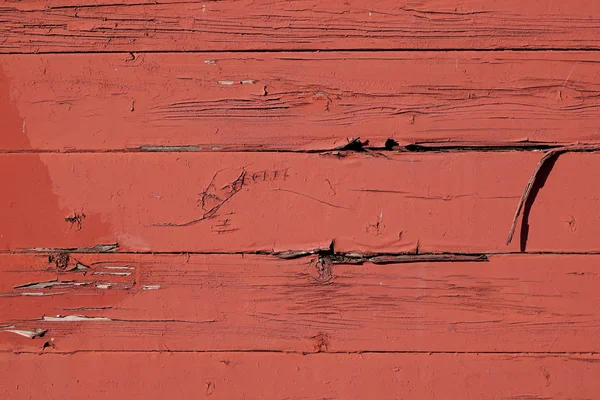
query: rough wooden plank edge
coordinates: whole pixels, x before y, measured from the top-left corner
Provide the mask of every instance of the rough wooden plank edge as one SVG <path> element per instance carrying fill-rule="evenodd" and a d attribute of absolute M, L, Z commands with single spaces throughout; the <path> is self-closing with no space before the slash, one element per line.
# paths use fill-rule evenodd
<path fill-rule="evenodd" d="M 345 154 L 362 152 L 374 155 L 383 155 L 387 153 L 402 153 L 483 152 L 512 152 L 547 151 L 564 147 L 564 145 L 551 143 L 524 141 L 516 142 L 512 144 L 504 142 L 463 142 L 457 141 L 437 142 L 417 141 L 401 145 L 391 138 L 387 139 L 384 146 L 370 146 L 368 140 L 363 141 L 359 138 L 348 139 L 348 145 L 340 146 L 305 149 L 300 148 L 280 149 L 241 147 L 220 147 L 216 149 L 208 149 L 198 146 L 191 145 L 175 146 L 148 146 L 128 147 L 121 149 L 86 149 L 82 148 L 46 149 L 41 148 L 21 149 L 0 149 L 0 154 L 84 154 L 97 153 L 101 154 L 146 153 L 283 153 L 326 154 L 344 156 Z"/>
<path fill-rule="evenodd" d="M 286 260 L 309 257 L 317 255 L 321 263 L 342 264 L 350 264 L 361 265 L 365 263 L 371 263 L 380 265 L 427 262 L 483 262 L 488 261 L 488 254 L 480 253 L 418 253 L 418 249 L 413 253 L 379 253 L 375 252 L 369 253 L 357 253 L 337 252 L 334 248 L 334 240 L 328 248 L 264 252 L 265 251 L 247 252 L 152 252 L 148 253 L 140 252 L 119 252 L 119 254 L 179 254 L 184 255 L 188 254 L 221 255 L 256 255 L 271 256 Z M 71 258 L 71 254 L 91 254 L 114 253 L 118 251 L 118 243 L 107 245 L 97 245 L 87 248 L 30 248 L 19 251 L 15 250 L 0 253 L 1 254 L 28 254 L 47 255 L 50 262 L 55 264 L 60 270 L 75 270 L 87 267 Z"/>

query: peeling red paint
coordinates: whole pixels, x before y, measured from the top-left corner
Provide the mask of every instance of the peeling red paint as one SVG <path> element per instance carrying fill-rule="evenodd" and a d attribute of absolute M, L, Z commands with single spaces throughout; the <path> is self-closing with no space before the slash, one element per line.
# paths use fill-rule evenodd
<path fill-rule="evenodd" d="M 13 88 L 14 106 L 26 123 L 26 133 L 34 149 L 49 151 L 111 150 L 116 151 L 245 151 L 284 150 L 288 151 L 327 150 L 343 146 L 356 137 L 373 147 L 384 148 L 389 138 L 404 146 L 417 143 L 438 145 L 515 146 L 598 143 L 597 113 L 600 106 L 600 80 L 597 74 L 597 56 L 588 52 L 550 52 L 541 57 L 539 52 L 467 52 L 410 52 L 244 53 L 138 54 L 133 61 L 129 54 L 36 55 L 1 55 L 0 62 Z M 19 143 L 0 138 L 0 148 L 12 151 L 24 150 Z"/>
<path fill-rule="evenodd" d="M 399 2 L 392 0 L 381 0 L 375 3 L 364 0 L 335 1 L 299 0 L 292 2 L 268 0 L 251 0 L 199 2 L 132 0 L 111 1 L 103 0 L 38 0 L 26 2 L 10 1 L 0 11 L 0 18 L 4 23 L 0 30 L 4 39 L 0 44 L 0 52 L 170 51 L 244 50 L 395 49 L 509 49 L 599 48 L 599 39 L 597 33 L 599 7 L 597 3 L 584 0 L 557 1 L 533 0 L 526 2 L 507 0 L 491 2 L 483 0 L 463 0 L 456 2 L 445 0 L 406 0 Z"/>
<path fill-rule="evenodd" d="M 598 114 L 600 107 L 598 5 L 585 1 L 410 1 L 227 0 L 206 2 L 127 0 L 5 0 L 0 8 L 0 375 L 0 399 L 85 399 L 240 398 L 373 399 L 510 399 L 599 398 L 600 313 L 598 287 L 600 168 Z"/>

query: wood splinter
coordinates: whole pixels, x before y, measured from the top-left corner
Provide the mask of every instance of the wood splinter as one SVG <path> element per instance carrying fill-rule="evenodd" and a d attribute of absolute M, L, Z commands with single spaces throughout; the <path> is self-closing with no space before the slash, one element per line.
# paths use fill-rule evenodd
<path fill-rule="evenodd" d="M 512 241 L 517 224 L 522 213 L 525 204 L 529 198 L 534 185 L 540 177 L 540 172 L 546 164 L 552 160 L 554 160 L 561 155 L 568 152 L 595 152 L 600 151 L 600 145 L 573 145 L 571 146 L 562 147 L 551 150 L 544 155 L 538 163 L 526 186 L 525 190 L 519 201 L 512 223 L 506 243 L 508 246 Z"/>

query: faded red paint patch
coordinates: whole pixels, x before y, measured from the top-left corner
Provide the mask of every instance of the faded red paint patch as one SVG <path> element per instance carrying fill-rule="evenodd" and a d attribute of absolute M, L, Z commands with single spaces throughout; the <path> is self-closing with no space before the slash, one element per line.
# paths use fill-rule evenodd
<path fill-rule="evenodd" d="M 101 240 L 110 233 L 109 225 L 102 221 L 99 216 L 85 211 L 86 204 L 61 204 L 60 198 L 56 193 L 58 189 L 54 183 L 48 168 L 40 154 L 23 154 L 16 158 L 6 156 L 0 157 L 0 179 L 3 194 L 0 198 L 0 246 L 15 249 L 22 247 L 28 243 L 38 243 L 43 246 L 43 237 L 54 236 L 66 236 L 73 247 L 77 247 L 77 243 L 92 240 Z M 25 151 L 31 148 L 27 133 L 27 121 L 21 117 L 11 95 L 10 83 L 0 67 L 0 144 L 8 146 L 18 146 Z M 94 182 L 70 182 L 77 190 L 83 190 Z M 22 193 L 20 198 L 14 198 L 11 194 Z M 34 214 L 35 219 L 28 219 Z"/>

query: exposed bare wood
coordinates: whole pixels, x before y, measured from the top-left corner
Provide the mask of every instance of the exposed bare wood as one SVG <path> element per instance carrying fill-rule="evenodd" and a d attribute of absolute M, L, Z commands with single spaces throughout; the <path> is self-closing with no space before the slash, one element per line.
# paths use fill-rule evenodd
<path fill-rule="evenodd" d="M 383 351 L 388 352 L 600 352 L 600 340 L 596 334 L 600 323 L 597 264 L 600 256 L 517 255 L 492 257 L 486 262 L 440 260 L 388 265 L 331 263 L 316 255 L 286 261 L 273 256 L 243 255 L 185 255 L 75 254 L 71 258 L 90 268 L 84 272 L 59 269 L 43 255 L 0 255 L 0 350 L 66 353 L 76 351 L 246 351 L 335 352 Z M 26 332 L 44 332 L 43 337 L 31 338 L 15 334 L 15 330 Z"/>

